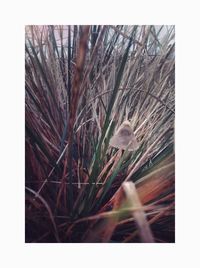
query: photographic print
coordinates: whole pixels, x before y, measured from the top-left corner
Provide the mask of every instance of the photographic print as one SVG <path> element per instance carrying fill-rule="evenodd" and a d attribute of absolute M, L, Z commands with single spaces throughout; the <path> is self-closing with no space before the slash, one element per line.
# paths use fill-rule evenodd
<path fill-rule="evenodd" d="M 175 168 L 174 135 L 175 105 L 175 26 L 171 25 L 26 25 L 25 30 L 25 243 L 175 243 Z"/>

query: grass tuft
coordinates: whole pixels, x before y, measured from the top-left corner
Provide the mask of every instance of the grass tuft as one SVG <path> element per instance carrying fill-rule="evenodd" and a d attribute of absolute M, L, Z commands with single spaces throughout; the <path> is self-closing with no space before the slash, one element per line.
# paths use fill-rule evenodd
<path fill-rule="evenodd" d="M 40 26 L 26 26 L 25 33 L 25 119 L 26 133 L 25 137 L 26 159 L 25 181 L 26 197 L 26 242 L 160 242 L 175 242 L 175 180 L 174 147 L 175 89 L 175 46 L 174 42 L 175 32 L 174 26 L 165 26 L 94 25 L 86 26 L 42 25 Z M 125 120 L 129 120 L 139 147 L 134 151 L 116 149 L 110 146 L 110 140 L 118 128 Z"/>

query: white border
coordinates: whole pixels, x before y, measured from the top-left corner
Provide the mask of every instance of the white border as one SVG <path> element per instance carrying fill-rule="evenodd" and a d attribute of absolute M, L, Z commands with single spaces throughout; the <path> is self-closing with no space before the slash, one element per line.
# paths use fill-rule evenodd
<path fill-rule="evenodd" d="M 145 1 L 85 1 L 36 1 L 14 1 L 3 5 L 1 9 L 4 16 L 1 20 L 1 104 L 1 185 L 1 219 L 0 224 L 2 252 L 0 262 L 2 262 L 1 267 L 14 267 L 18 265 L 26 267 L 61 267 L 65 265 L 71 267 L 122 267 L 126 265 L 141 267 L 177 267 L 181 265 L 196 267 L 199 262 L 197 252 L 199 228 L 199 212 L 196 206 L 199 202 L 199 139 L 199 83 L 199 45 L 198 10 L 197 1 L 192 0 L 188 3 L 179 1 Z M 24 244 L 24 28 L 25 24 L 176 24 L 176 244 L 72 244 Z"/>

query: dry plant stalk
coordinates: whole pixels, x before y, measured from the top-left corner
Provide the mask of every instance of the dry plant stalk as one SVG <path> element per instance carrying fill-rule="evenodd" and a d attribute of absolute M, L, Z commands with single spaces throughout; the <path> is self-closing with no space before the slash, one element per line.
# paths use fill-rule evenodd
<path fill-rule="evenodd" d="M 73 87 L 72 98 L 70 102 L 70 106 L 69 127 L 68 145 L 68 149 L 67 164 L 65 160 L 65 167 L 64 172 L 68 163 L 69 171 L 70 173 L 71 171 L 72 159 L 72 149 L 73 141 L 74 129 L 74 125 L 76 118 L 76 114 L 77 110 L 78 102 L 81 98 L 83 92 L 80 91 L 81 87 L 82 72 L 83 72 L 84 65 L 87 49 L 88 36 L 89 32 L 90 26 L 85 26 L 84 25 L 82 34 L 80 38 L 78 56 L 77 55 L 76 69 L 72 89 Z M 58 195 L 59 199 L 57 199 L 57 203 L 58 205 L 61 194 L 64 190 L 65 172 L 63 174 L 62 184 L 63 183 L 60 188 Z M 72 189 L 70 189 L 69 193 L 71 199 L 73 196 Z M 70 185 L 72 188 L 72 182 L 70 179 Z M 66 200 L 66 193 L 64 196 L 64 200 Z M 72 208 L 72 203 L 71 206 Z"/>
<path fill-rule="evenodd" d="M 123 182 L 121 189 L 117 194 L 114 201 L 113 212 L 116 212 L 116 216 L 111 214 L 108 218 L 104 219 L 99 222 L 92 224 L 93 228 L 92 227 L 84 238 L 84 242 L 109 242 L 112 236 L 115 229 L 120 221 L 120 211 L 124 211 L 122 208 L 124 204 L 128 204 L 128 209 L 130 206 L 133 210 L 127 210 L 126 214 L 132 216 L 136 222 L 141 240 L 141 242 L 148 243 L 153 243 L 154 241 L 153 235 L 149 226 L 145 213 L 145 209 L 142 205 L 133 182 Z M 95 220 L 95 215 L 94 218 Z"/>
<path fill-rule="evenodd" d="M 154 241 L 153 235 L 150 228 L 141 202 L 138 195 L 137 191 L 133 182 L 124 182 L 122 185 L 122 187 L 126 195 L 126 197 L 130 206 L 134 207 L 139 207 L 141 208 L 135 211 L 133 209 L 132 215 L 134 218 L 136 222 L 141 240 L 141 242 L 148 243 L 153 243 Z"/>

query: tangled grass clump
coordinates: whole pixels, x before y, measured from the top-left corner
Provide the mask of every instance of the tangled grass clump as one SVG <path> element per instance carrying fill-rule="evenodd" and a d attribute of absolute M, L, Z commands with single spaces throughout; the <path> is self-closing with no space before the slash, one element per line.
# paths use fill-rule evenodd
<path fill-rule="evenodd" d="M 26 242 L 175 242 L 175 186 L 174 141 L 175 91 L 174 26 L 97 26 L 26 26 L 25 63 L 25 121 L 26 133 L 25 146 L 26 152 L 25 156 L 26 222 Z M 113 134 L 125 120 L 129 121 L 139 145 L 134 151 L 116 149 L 109 145 Z"/>

